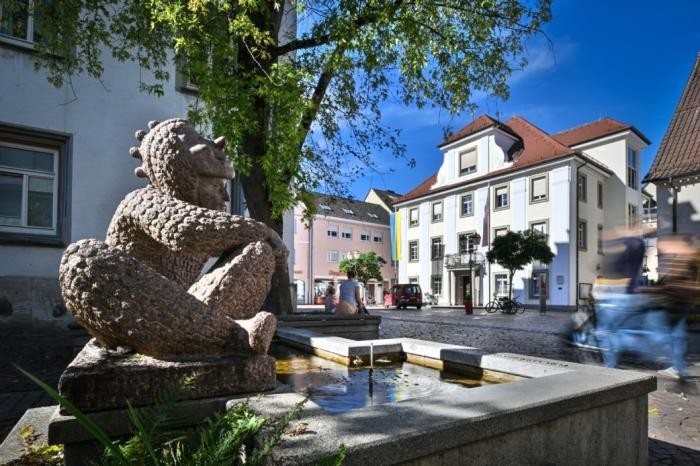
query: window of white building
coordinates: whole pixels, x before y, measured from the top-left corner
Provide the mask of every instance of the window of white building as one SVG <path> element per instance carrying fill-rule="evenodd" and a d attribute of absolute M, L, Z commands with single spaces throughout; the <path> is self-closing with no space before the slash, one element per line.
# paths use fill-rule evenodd
<path fill-rule="evenodd" d="M 431 260 L 437 260 L 441 259 L 443 254 L 443 250 L 442 237 L 431 238 Z"/>
<path fill-rule="evenodd" d="M 587 221 L 579 219 L 578 221 L 577 236 L 577 240 L 578 248 L 582 250 L 587 249 Z"/>
<path fill-rule="evenodd" d="M 632 188 L 636 190 L 637 188 L 637 152 L 631 148 L 627 148 L 627 185 Z"/>
<path fill-rule="evenodd" d="M 442 276 L 440 275 L 432 275 L 431 278 L 431 293 L 436 296 L 441 296 L 442 294 Z"/>
<path fill-rule="evenodd" d="M 409 277 L 408 280 L 409 284 L 418 284 L 419 282 L 419 281 L 418 277 Z"/>
<path fill-rule="evenodd" d="M 370 236 L 370 232 L 367 230 L 362 230 L 360 236 L 361 241 L 369 241 L 371 240 Z"/>
<path fill-rule="evenodd" d="M 496 237 L 505 235 L 509 230 L 509 227 L 505 226 L 501 227 L 498 227 L 494 228 L 494 238 Z"/>
<path fill-rule="evenodd" d="M 637 206 L 632 204 L 628 204 L 628 224 L 631 228 L 632 227 L 637 225 L 638 219 Z"/>
<path fill-rule="evenodd" d="M 475 148 L 474 149 L 470 149 L 459 154 L 459 169 L 460 175 L 464 175 L 476 172 L 477 168 L 477 152 Z"/>
<path fill-rule="evenodd" d="M 409 209 L 409 226 L 412 227 L 418 226 L 419 222 L 419 215 L 418 208 L 413 208 Z"/>
<path fill-rule="evenodd" d="M 462 233 L 458 235 L 458 247 L 460 253 L 467 253 L 475 251 L 477 249 L 480 238 L 474 231 L 470 233 Z"/>
<path fill-rule="evenodd" d="M 587 202 L 587 177 L 583 174 L 578 174 L 577 183 L 577 190 L 578 200 L 583 202 Z"/>
<path fill-rule="evenodd" d="M 532 275 L 530 282 L 530 299 L 536 299 L 540 297 L 542 292 L 542 281 L 544 278 L 545 292 L 545 296 L 549 296 L 548 290 L 549 286 L 548 271 L 546 270 L 533 270 Z"/>
<path fill-rule="evenodd" d="M 338 225 L 330 224 L 329 223 L 327 230 L 327 236 L 330 238 L 337 238 L 338 236 Z"/>
<path fill-rule="evenodd" d="M 334 250 L 331 250 L 327 251 L 327 262 L 331 263 L 335 263 L 338 262 L 338 251 Z"/>
<path fill-rule="evenodd" d="M 341 230 L 341 237 L 344 239 L 352 239 L 352 228 L 350 227 L 342 227 Z"/>
<path fill-rule="evenodd" d="M 597 226 L 597 250 L 598 254 L 603 254 L 603 225 L 599 224 Z"/>
<path fill-rule="evenodd" d="M 473 193 L 468 193 L 461 196 L 461 216 L 469 216 L 473 215 Z"/>
<path fill-rule="evenodd" d="M 540 234 L 544 236 L 545 237 L 547 237 L 548 233 L 548 222 L 545 220 L 541 221 L 536 221 L 531 223 L 530 226 L 532 231 Z"/>
<path fill-rule="evenodd" d="M 416 240 L 414 241 L 409 241 L 408 245 L 409 251 L 409 261 L 413 262 L 417 262 L 419 258 L 419 256 L 418 241 Z"/>
<path fill-rule="evenodd" d="M 507 185 L 503 186 L 497 187 L 494 190 L 494 210 L 503 209 L 508 208 L 509 204 L 509 189 Z"/>
<path fill-rule="evenodd" d="M 443 218 L 442 200 L 437 202 L 432 203 L 432 222 L 441 222 Z"/>
<path fill-rule="evenodd" d="M 599 181 L 597 183 L 597 207 L 602 209 L 603 207 L 603 183 Z"/>
<path fill-rule="evenodd" d="M 508 296 L 508 275 L 505 273 L 495 273 L 494 276 L 494 289 L 497 296 Z"/>
<path fill-rule="evenodd" d="M 376 243 L 383 243 L 383 232 L 379 231 L 375 231 L 373 237 L 373 241 Z"/>
<path fill-rule="evenodd" d="M 67 196 L 70 172 L 70 155 L 68 151 L 68 136 L 0 125 L 0 240 L 7 242 L 31 243 L 64 246 L 68 236 L 68 209 L 70 204 Z"/>
<path fill-rule="evenodd" d="M 547 175 L 532 177 L 530 180 L 530 202 L 537 202 L 546 201 L 548 196 L 547 183 Z"/>

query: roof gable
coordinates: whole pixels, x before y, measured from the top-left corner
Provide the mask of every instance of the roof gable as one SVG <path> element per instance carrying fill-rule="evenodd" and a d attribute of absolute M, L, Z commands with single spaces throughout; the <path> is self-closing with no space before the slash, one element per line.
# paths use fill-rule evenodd
<path fill-rule="evenodd" d="M 696 58 L 695 64 L 684 89 L 679 102 L 676 108 L 645 181 L 651 181 L 680 176 L 692 175 L 700 172 L 700 52 Z"/>
<path fill-rule="evenodd" d="M 473 121 L 457 131 L 448 136 L 443 142 L 438 145 L 438 147 L 442 147 L 446 145 L 467 137 L 471 135 L 492 127 L 496 127 L 517 138 L 519 136 L 501 122 L 485 114 L 480 116 Z"/>

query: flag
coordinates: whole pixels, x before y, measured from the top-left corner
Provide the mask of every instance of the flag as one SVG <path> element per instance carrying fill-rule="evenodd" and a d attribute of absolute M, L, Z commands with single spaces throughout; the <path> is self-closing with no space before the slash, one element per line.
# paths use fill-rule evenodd
<path fill-rule="evenodd" d="M 400 229 L 401 221 L 401 217 L 399 212 L 394 212 L 390 214 L 390 223 L 391 245 L 391 252 L 393 261 L 397 261 L 401 260 L 401 234 Z"/>

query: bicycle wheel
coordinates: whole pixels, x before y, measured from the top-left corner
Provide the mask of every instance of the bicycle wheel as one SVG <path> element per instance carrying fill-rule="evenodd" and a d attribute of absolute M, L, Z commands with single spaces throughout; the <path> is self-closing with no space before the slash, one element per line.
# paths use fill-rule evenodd
<path fill-rule="evenodd" d="M 519 314 L 523 314 L 525 310 L 525 306 L 523 303 L 516 301 L 515 302 L 515 308 L 517 313 Z"/>
<path fill-rule="evenodd" d="M 497 302 L 492 301 L 488 303 L 486 307 L 486 311 L 489 313 L 495 313 L 500 307 Z"/>

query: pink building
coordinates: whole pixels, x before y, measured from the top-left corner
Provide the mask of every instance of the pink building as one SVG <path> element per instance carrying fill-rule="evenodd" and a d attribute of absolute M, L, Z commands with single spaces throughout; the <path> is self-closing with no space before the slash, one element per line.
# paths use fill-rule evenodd
<path fill-rule="evenodd" d="M 383 282 L 370 281 L 364 293 L 366 301 L 379 303 L 383 303 L 383 291 L 389 289 L 396 279 L 396 270 L 391 259 L 391 242 L 388 206 L 395 193 L 385 191 L 371 190 L 365 201 L 361 201 L 321 194 L 316 195 L 317 213 L 310 229 L 303 223 L 301 207 L 295 210 L 294 246 L 295 246 L 294 280 L 297 286 L 297 302 L 301 304 L 313 304 L 317 296 L 323 296 L 328 285 L 334 282 L 336 286 L 347 277 L 338 270 L 340 262 L 347 257 L 357 253 L 373 251 L 383 258 L 387 263 L 382 269 Z"/>

